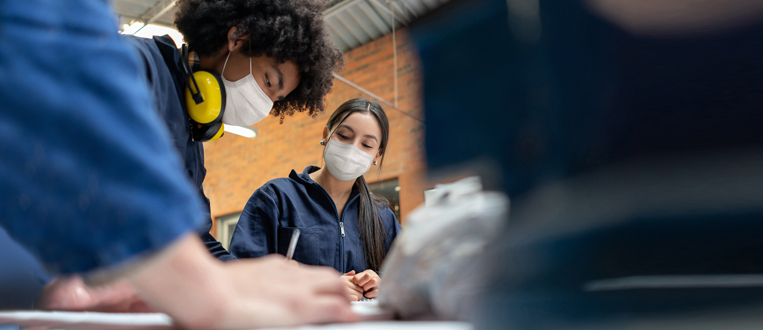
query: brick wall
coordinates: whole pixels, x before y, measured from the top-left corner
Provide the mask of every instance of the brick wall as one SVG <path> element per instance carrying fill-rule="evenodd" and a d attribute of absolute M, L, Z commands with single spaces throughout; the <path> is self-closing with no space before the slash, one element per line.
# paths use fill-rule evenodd
<path fill-rule="evenodd" d="M 308 165 L 323 166 L 320 142 L 322 135 L 322 130 L 331 113 L 346 100 L 359 97 L 370 97 L 340 81 L 334 80 L 333 92 L 327 96 L 327 110 L 313 118 L 304 114 L 287 117 L 281 125 L 278 118 L 272 116 L 254 125 L 258 130 L 258 137 L 249 139 L 230 134 L 216 141 L 205 144 L 205 161 L 207 172 L 204 189 L 211 202 L 212 219 L 242 210 L 251 194 L 259 187 L 271 179 L 287 176 L 293 168 L 300 172 Z M 408 213 L 423 202 L 424 179 L 423 126 L 420 122 L 382 104 L 390 122 L 390 139 L 381 174 L 375 165 L 365 176 L 369 183 L 398 177 L 400 188 L 400 211 L 402 223 Z M 340 75 L 390 102 L 394 102 L 393 51 L 392 35 L 391 34 L 346 53 L 346 67 Z M 423 119 L 421 100 L 420 65 L 416 55 L 408 43 L 404 29 L 396 33 L 398 65 L 398 107 Z M 216 234 L 216 226 L 212 226 L 212 234 Z"/>

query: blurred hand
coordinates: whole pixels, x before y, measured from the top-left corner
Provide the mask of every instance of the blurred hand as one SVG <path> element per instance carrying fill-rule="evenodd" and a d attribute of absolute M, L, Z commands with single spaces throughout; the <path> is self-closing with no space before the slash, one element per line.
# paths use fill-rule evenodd
<path fill-rule="evenodd" d="M 377 289 L 381 279 L 377 273 L 370 269 L 357 274 L 352 277 L 351 281 L 361 288 L 365 295 L 366 298 L 372 298 L 376 297 L 378 293 Z"/>
<path fill-rule="evenodd" d="M 300 265 L 284 261 L 283 256 L 275 255 L 224 263 L 212 257 L 195 233 L 189 233 L 148 258 L 140 260 L 123 274 L 134 286 L 139 295 L 155 310 L 166 313 L 172 317 L 178 327 L 186 329 L 247 329 L 265 327 L 287 327 L 308 324 L 357 321 L 358 317 L 352 310 L 346 294 L 346 287 L 339 278 L 339 274 L 331 268 Z"/>
<path fill-rule="evenodd" d="M 354 321 L 356 316 L 352 311 L 346 295 L 346 286 L 338 280 L 336 271 L 331 268 L 300 265 L 294 262 L 284 262 L 282 256 L 273 255 L 254 259 L 244 259 L 239 262 L 223 264 L 230 278 L 229 283 L 234 284 L 235 293 L 229 306 L 239 306 L 243 308 L 241 315 L 231 315 L 231 317 L 238 317 L 245 321 L 241 327 L 251 327 L 251 320 L 257 320 L 256 327 L 293 326 L 303 324 Z"/>
<path fill-rule="evenodd" d="M 363 298 L 363 294 L 364 290 L 353 281 L 353 279 L 356 274 L 354 270 L 351 271 L 340 276 L 340 278 L 346 287 L 346 293 L 348 298 L 352 301 L 357 301 Z"/>
<path fill-rule="evenodd" d="M 108 285 L 94 287 L 88 286 L 84 283 L 82 277 L 78 275 L 64 277 L 58 277 L 51 281 L 43 290 L 36 304 L 36 308 L 50 310 L 81 311 L 89 311 L 119 313 L 145 313 L 152 312 L 151 308 L 140 299 L 131 285 L 125 281 L 121 281 Z"/>

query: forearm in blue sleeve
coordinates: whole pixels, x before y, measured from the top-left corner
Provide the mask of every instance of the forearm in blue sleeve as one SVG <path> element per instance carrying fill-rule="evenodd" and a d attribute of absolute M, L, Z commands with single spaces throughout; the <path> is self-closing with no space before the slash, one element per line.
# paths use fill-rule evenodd
<path fill-rule="evenodd" d="M 109 2 L 100 0 L 45 1 L 41 0 L 8 0 L 0 2 L 0 28 L 3 40 L 0 44 L 0 98 L 3 102 L 0 112 L 0 199 L 3 210 L 0 223 L 18 241 L 43 262 L 52 272 L 81 272 L 122 262 L 142 253 L 158 249 L 201 225 L 203 212 L 198 197 L 183 173 L 182 166 L 155 111 L 145 111 L 152 103 L 147 89 L 141 78 L 137 58 L 118 35 Z"/>
<path fill-rule="evenodd" d="M 198 189 L 206 205 L 206 214 L 205 212 L 206 223 L 201 228 L 199 234 L 208 251 L 216 258 L 222 261 L 231 261 L 237 258 L 231 255 L 215 237 L 210 234 L 213 224 L 210 208 L 210 202 L 202 189 Z"/>
<path fill-rule="evenodd" d="M 207 231 L 207 232 L 201 234 L 200 236 L 205 245 L 207 249 L 213 256 L 222 261 L 227 261 L 236 260 L 236 258 L 227 251 L 218 240 L 214 237 Z"/>

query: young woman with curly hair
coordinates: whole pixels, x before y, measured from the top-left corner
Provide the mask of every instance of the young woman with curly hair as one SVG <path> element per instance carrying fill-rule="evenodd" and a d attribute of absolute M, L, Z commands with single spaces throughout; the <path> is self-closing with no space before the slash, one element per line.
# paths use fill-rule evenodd
<path fill-rule="evenodd" d="M 249 126 L 263 119 L 270 113 L 281 118 L 299 112 L 306 112 L 312 115 L 324 110 L 323 98 L 332 89 L 332 72 L 341 68 L 344 60 L 342 52 L 330 41 L 322 16 L 323 1 L 301 0 L 178 0 L 175 22 L 189 48 L 198 58 L 194 67 L 219 74 L 225 89 L 222 123 L 226 125 Z M 187 82 L 182 73 L 184 59 L 172 39 L 166 35 L 147 39 L 132 37 L 126 37 L 136 48 L 145 67 L 145 77 L 154 97 L 156 108 L 166 123 L 176 147 L 185 162 L 185 169 L 209 208 L 202 186 L 206 172 L 203 159 L 203 147 L 194 134 L 183 95 Z M 209 221 L 200 234 L 209 251 L 220 260 L 234 259 L 208 231 L 213 224 L 208 214 Z"/>

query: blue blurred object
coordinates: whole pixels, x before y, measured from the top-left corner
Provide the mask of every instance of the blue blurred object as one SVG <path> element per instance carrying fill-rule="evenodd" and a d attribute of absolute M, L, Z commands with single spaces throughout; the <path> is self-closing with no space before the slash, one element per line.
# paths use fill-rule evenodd
<path fill-rule="evenodd" d="M 0 227 L 0 270 L 0 310 L 9 309 L 32 309 L 36 300 L 43 288 L 50 279 L 50 277 L 36 259 L 17 243 L 10 238 L 4 229 Z"/>
<path fill-rule="evenodd" d="M 415 22 L 409 31 L 421 57 L 424 74 L 424 99 L 427 124 L 426 151 L 430 170 L 437 170 L 478 159 L 488 159 L 501 165 L 505 179 L 503 189 L 515 197 L 535 186 L 621 160 L 686 151 L 704 151 L 761 146 L 763 135 L 757 133 L 757 120 L 761 117 L 760 90 L 762 45 L 757 39 L 761 30 L 760 25 L 732 33 L 688 38 L 636 38 L 591 14 L 577 1 L 541 1 L 539 11 L 540 36 L 534 41 L 519 40 L 510 26 L 506 0 L 453 1 Z"/>
<path fill-rule="evenodd" d="M 138 59 L 118 33 L 109 3 L 101 0 L 55 1 L 0 1 L 0 71 L 5 79 L 0 80 L 0 199 L 0 224 L 10 235 L 43 263 L 52 274 L 90 271 L 96 268 L 112 266 L 135 258 L 138 254 L 156 251 L 199 226 L 203 213 L 198 195 L 191 186 L 170 141 L 166 128 L 152 108 L 151 97 L 139 73 Z"/>
<path fill-rule="evenodd" d="M 482 159 L 500 164 L 504 180 L 503 189 L 513 195 L 526 191 L 530 186 L 565 176 L 602 133 L 600 115 L 606 105 L 611 89 L 608 85 L 614 72 L 606 71 L 612 59 L 612 45 L 599 41 L 610 39 L 617 33 L 602 22 L 580 19 L 581 9 L 563 2 L 557 3 L 558 11 L 566 13 L 558 24 L 576 27 L 559 31 L 557 35 L 534 42 L 515 41 L 509 27 L 506 1 L 494 0 L 455 1 L 419 21 L 412 27 L 410 33 L 417 44 L 424 71 L 424 100 L 427 119 L 426 145 L 429 168 L 433 170 Z"/>
<path fill-rule="evenodd" d="M 763 305 L 763 241 L 758 238 L 763 229 L 763 135 L 758 128 L 763 120 L 763 23 L 711 34 L 642 37 L 631 35 L 590 12 L 578 1 L 534 1 L 472 0 L 452 2 L 415 22 L 409 30 L 423 64 L 427 159 L 432 171 L 445 170 L 482 162 L 494 163 L 503 178 L 501 188 L 512 197 L 512 211 L 504 238 L 494 246 L 490 258 L 499 260 L 480 315 L 475 318 L 479 328 L 543 329 L 632 324 L 643 321 L 679 319 L 674 325 L 689 326 L 699 314 L 714 320 L 711 315 Z M 741 324 L 733 317 L 720 324 Z M 536 3 L 538 11 L 521 7 Z"/>

